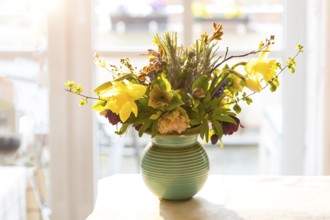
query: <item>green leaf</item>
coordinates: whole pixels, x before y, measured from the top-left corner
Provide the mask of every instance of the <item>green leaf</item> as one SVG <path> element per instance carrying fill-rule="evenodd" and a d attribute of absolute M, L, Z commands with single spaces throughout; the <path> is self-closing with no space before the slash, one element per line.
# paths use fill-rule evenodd
<path fill-rule="evenodd" d="M 209 79 L 207 75 L 203 75 L 199 77 L 194 81 L 194 82 L 192 86 L 192 91 L 197 88 L 201 88 L 205 91 L 207 91 L 208 87 L 208 83 Z"/>
<path fill-rule="evenodd" d="M 115 133 L 119 135 L 123 135 L 126 131 L 129 126 L 129 124 L 126 124 L 126 123 L 122 125 L 119 131 L 115 131 Z"/>
<path fill-rule="evenodd" d="M 147 119 L 140 128 L 139 131 L 139 133 L 138 133 L 140 137 L 141 137 L 146 130 L 147 130 L 154 121 L 150 119 Z"/>
<path fill-rule="evenodd" d="M 192 126 L 198 125 L 201 124 L 202 120 L 198 118 L 195 118 L 191 120 L 190 123 Z"/>
<path fill-rule="evenodd" d="M 231 116 L 227 115 L 218 115 L 216 119 L 223 122 L 227 122 L 236 124 L 236 122 Z"/>
<path fill-rule="evenodd" d="M 278 88 L 280 84 L 278 78 L 279 77 L 276 77 L 273 79 L 273 82 Z"/>
<path fill-rule="evenodd" d="M 291 66 L 288 67 L 291 73 L 294 74 L 295 72 L 295 68 Z"/>
<path fill-rule="evenodd" d="M 289 57 L 286 63 L 288 68 L 293 75 L 295 72 L 296 62 L 294 58 Z"/>
<path fill-rule="evenodd" d="M 99 93 L 111 87 L 112 85 L 113 84 L 109 81 L 107 82 L 106 82 L 100 85 L 93 90 L 94 93 L 98 95 Z"/>
<path fill-rule="evenodd" d="M 148 118 L 154 120 L 160 119 L 159 118 L 162 114 L 162 112 L 161 111 L 157 111 L 156 114 L 153 114 Z"/>
<path fill-rule="evenodd" d="M 137 105 L 138 103 L 141 107 L 142 106 L 143 109 L 147 108 L 149 100 L 147 97 L 142 97 L 144 98 L 139 99 Z"/>
<path fill-rule="evenodd" d="M 104 106 L 108 103 L 106 102 L 108 101 L 100 100 L 98 101 L 93 105 L 91 109 L 97 111 L 102 111 L 104 110 Z"/>
<path fill-rule="evenodd" d="M 182 101 L 181 97 L 177 92 L 173 91 L 173 97 L 169 105 L 164 108 L 169 111 L 173 110 L 178 107 L 182 105 L 183 104 L 185 103 Z"/>
<path fill-rule="evenodd" d="M 247 96 L 246 98 L 245 96 L 245 102 L 249 105 L 253 102 L 252 98 L 251 98 Z"/>
<path fill-rule="evenodd" d="M 233 106 L 233 110 L 238 114 L 241 112 L 241 108 L 237 103 Z"/>
<path fill-rule="evenodd" d="M 277 87 L 271 80 L 269 83 L 270 87 L 270 91 L 273 92 L 275 92 L 277 88 Z"/>
<path fill-rule="evenodd" d="M 117 81 L 124 81 L 126 79 L 130 81 L 132 81 L 132 79 L 137 80 L 137 76 L 135 74 L 129 73 L 131 74 L 127 74 L 123 76 L 116 79 L 114 80 Z"/>
<path fill-rule="evenodd" d="M 208 141 L 209 129 L 208 125 L 208 121 L 206 120 L 205 119 L 201 125 L 201 130 L 200 134 L 201 138 L 206 140 L 207 141 Z"/>
<path fill-rule="evenodd" d="M 213 98 L 215 99 L 211 100 L 210 104 L 212 108 L 216 108 L 216 107 L 220 106 L 221 102 L 221 99 L 219 98 Z"/>
<path fill-rule="evenodd" d="M 213 120 L 212 123 L 213 128 L 215 132 L 219 138 L 220 139 L 223 135 L 223 129 L 221 123 L 220 123 L 217 121 Z"/>
<path fill-rule="evenodd" d="M 161 79 L 158 79 L 159 86 L 163 89 L 164 89 L 168 92 L 169 91 L 171 91 L 171 85 L 167 78 L 166 78 L 164 74 L 162 74 L 160 78 Z"/>
<path fill-rule="evenodd" d="M 228 64 L 227 64 L 226 63 L 222 69 L 223 70 L 231 69 L 230 68 Z"/>
<path fill-rule="evenodd" d="M 154 137 L 157 135 L 158 131 L 158 121 L 154 121 L 152 124 L 151 134 L 153 138 Z"/>

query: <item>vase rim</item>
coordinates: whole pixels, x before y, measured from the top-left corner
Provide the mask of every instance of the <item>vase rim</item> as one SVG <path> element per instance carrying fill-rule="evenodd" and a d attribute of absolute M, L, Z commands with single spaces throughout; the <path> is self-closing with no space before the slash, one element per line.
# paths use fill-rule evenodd
<path fill-rule="evenodd" d="M 199 134 L 197 133 L 191 133 L 187 134 L 185 133 L 177 134 L 173 133 L 171 134 L 158 134 L 154 137 L 178 137 L 182 136 L 183 137 L 196 136 Z"/>
<path fill-rule="evenodd" d="M 188 147 L 196 145 L 197 139 L 197 135 L 199 134 L 192 134 L 188 135 L 156 135 L 156 136 L 151 138 L 151 142 L 156 145 L 159 146 L 168 148 L 171 147 Z"/>
<path fill-rule="evenodd" d="M 154 137 L 158 136 L 163 137 L 171 137 L 186 136 L 190 136 L 199 135 L 200 131 L 200 126 L 196 126 L 198 127 L 189 128 L 184 131 L 185 132 L 179 133 L 174 133 L 162 134 L 158 134 Z M 151 135 L 150 133 L 147 134 Z"/>

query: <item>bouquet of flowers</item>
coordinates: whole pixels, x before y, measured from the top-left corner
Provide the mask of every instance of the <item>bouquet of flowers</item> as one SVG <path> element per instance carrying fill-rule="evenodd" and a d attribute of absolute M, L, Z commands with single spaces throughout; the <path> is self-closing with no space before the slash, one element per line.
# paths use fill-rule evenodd
<path fill-rule="evenodd" d="M 294 74 L 296 65 L 295 59 L 304 48 L 300 45 L 296 46 L 298 50 L 294 57 L 289 57 L 284 65 L 273 59 L 267 60 L 271 47 L 275 41 L 274 35 L 259 43 L 257 49 L 241 55 L 229 55 L 228 47 L 223 53 L 220 53 L 218 44 L 221 40 L 223 33 L 221 24 L 212 23 L 214 30 L 212 34 L 204 33 L 188 49 L 178 44 L 177 33 L 166 33 L 161 36 L 156 34 L 152 42 L 157 46 L 157 50 L 150 49 L 144 54 L 150 58 L 148 64 L 140 69 L 132 65 L 128 57 L 120 60 L 120 66 L 110 65 L 96 52 L 95 57 L 95 63 L 109 72 L 109 80 L 96 87 L 93 91 L 94 97 L 82 94 L 82 84 L 77 85 L 74 81 L 67 81 L 68 91 L 81 96 L 80 105 L 86 105 L 91 98 L 97 100 L 92 109 L 98 111 L 107 118 L 112 125 L 118 125 L 116 133 L 122 135 L 131 124 L 138 132 L 141 137 L 145 132 L 152 136 L 161 135 L 198 133 L 206 142 L 210 140 L 215 145 L 225 135 L 229 135 L 237 131 L 241 124 L 238 115 L 241 111 L 240 102 L 252 103 L 252 95 L 261 91 L 268 87 L 273 93 L 279 86 L 278 76 L 286 69 Z M 228 60 L 235 64 L 229 65 Z"/>

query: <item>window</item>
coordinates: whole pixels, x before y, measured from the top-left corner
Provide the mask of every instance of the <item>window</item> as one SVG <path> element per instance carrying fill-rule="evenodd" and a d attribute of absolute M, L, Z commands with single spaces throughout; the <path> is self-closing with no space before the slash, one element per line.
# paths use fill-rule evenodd
<path fill-rule="evenodd" d="M 0 3 L 0 66 L 1 64 L 0 74 L 12 82 L 13 100 L 12 100 L 15 109 L 14 125 L 9 132 L 20 133 L 25 136 L 20 120 L 29 117 L 33 122 L 33 126 L 29 125 L 26 132 L 31 132 L 31 136 L 40 133 L 48 133 L 48 90 L 47 85 L 48 81 L 47 70 L 47 58 L 45 54 L 47 47 L 47 42 L 46 23 L 43 22 L 47 16 L 43 8 L 32 1 L 11 1 L 1 0 Z"/>
<path fill-rule="evenodd" d="M 49 124 L 48 103 L 49 99 L 48 92 L 48 61 L 46 53 L 47 49 L 47 9 L 48 5 L 41 1 L 29 0 L 30 1 L 20 0 L 0 0 L 0 89 L 1 93 L 0 98 L 0 137 L 13 135 L 20 139 L 20 146 L 15 158 L 9 161 L 4 165 L 11 165 L 31 167 L 44 177 L 49 174 L 49 153 L 48 140 Z M 48 192 L 35 191 L 40 203 L 38 203 L 40 209 L 49 205 L 49 191 Z M 30 210 L 27 214 L 28 216 L 37 215 L 39 210 Z M 4 86 L 3 82 L 7 82 L 7 89 L 3 90 Z M 35 182 L 38 184 L 44 184 L 41 182 Z M 50 182 L 47 177 L 47 184 Z"/>
<path fill-rule="evenodd" d="M 21 117 L 26 116 L 32 117 L 35 126 L 29 130 L 34 129 L 32 132 L 48 132 L 48 109 L 47 85 L 48 81 L 47 70 L 47 58 L 45 54 L 47 47 L 47 35 L 46 31 L 47 25 L 45 21 L 47 17 L 45 10 L 46 5 L 38 4 L 33 1 L 24 1 L 18 0 L 14 1 L 0 0 L 0 61 L 1 65 L 0 74 L 12 81 L 13 83 L 15 110 L 15 128 L 10 132 L 20 132 L 20 126 L 19 121 Z"/>

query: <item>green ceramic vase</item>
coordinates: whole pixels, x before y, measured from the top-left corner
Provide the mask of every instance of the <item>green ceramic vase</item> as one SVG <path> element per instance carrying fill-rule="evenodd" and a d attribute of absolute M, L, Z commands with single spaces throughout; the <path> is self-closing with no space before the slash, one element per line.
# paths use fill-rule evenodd
<path fill-rule="evenodd" d="M 154 137 L 145 149 L 141 161 L 141 174 L 146 185 L 159 199 L 172 200 L 184 200 L 192 198 L 203 186 L 209 174 L 209 159 L 203 147 L 197 140 L 197 134 L 195 135 L 167 135 Z"/>

